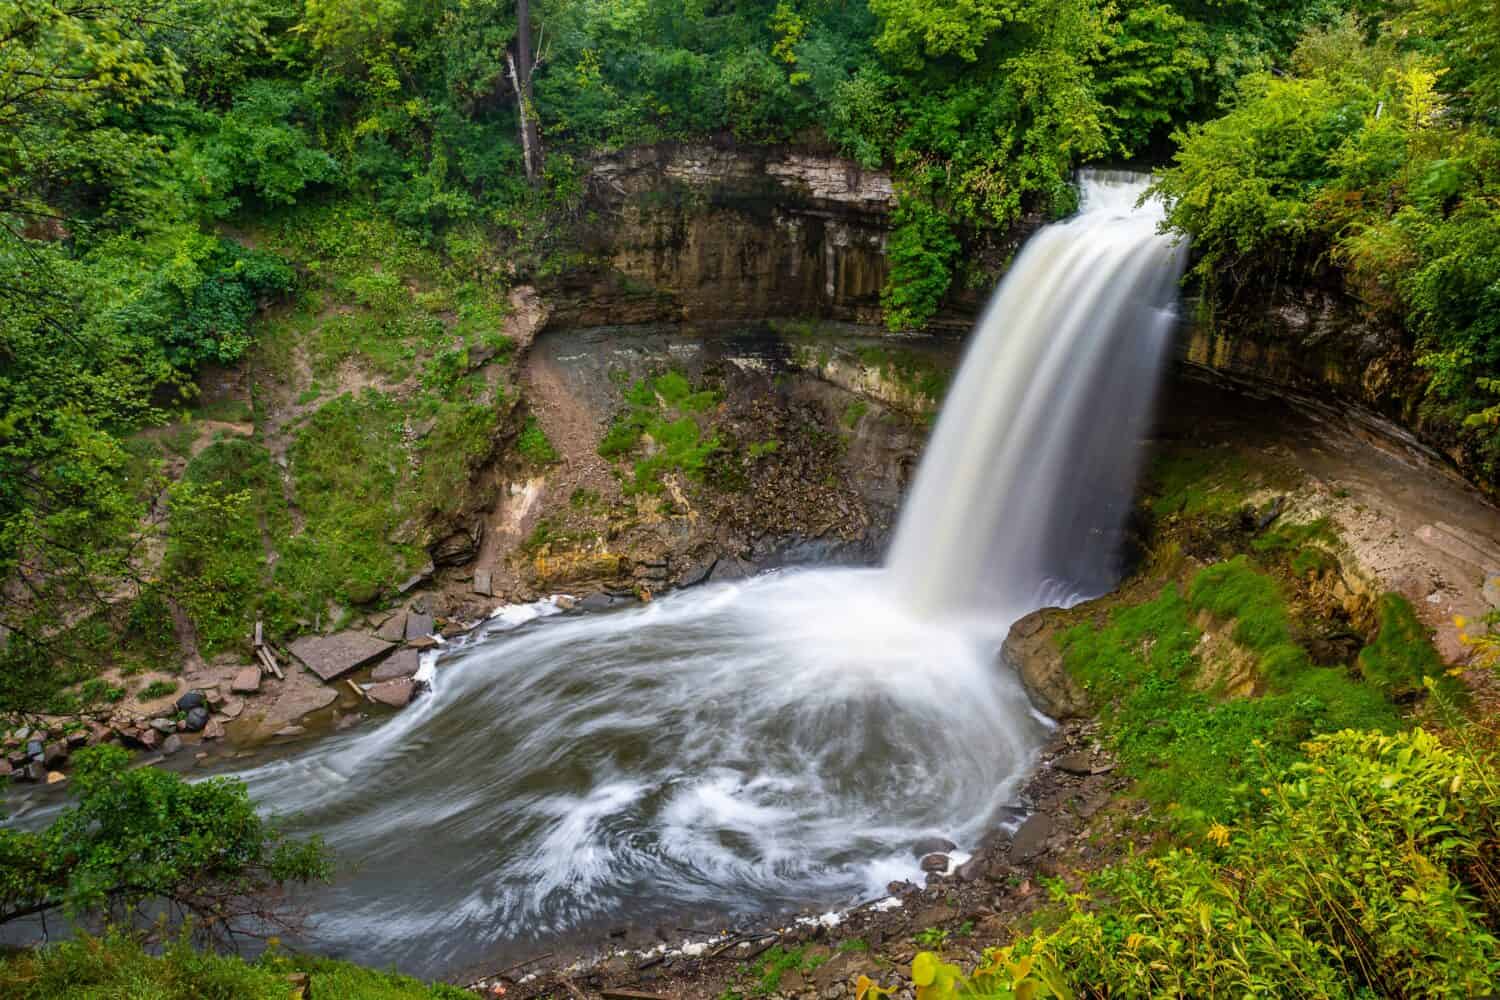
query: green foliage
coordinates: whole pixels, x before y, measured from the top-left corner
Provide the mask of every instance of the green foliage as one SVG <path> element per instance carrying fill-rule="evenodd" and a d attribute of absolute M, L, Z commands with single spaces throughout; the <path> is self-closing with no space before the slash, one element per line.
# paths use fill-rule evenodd
<path fill-rule="evenodd" d="M 138 693 L 142 700 L 152 700 L 164 697 L 175 693 L 179 686 L 177 682 L 163 679 L 159 679 L 148 684 Z"/>
<path fill-rule="evenodd" d="M 540 426 L 535 417 L 529 417 L 517 442 L 517 450 L 527 462 L 537 466 L 545 466 L 559 461 L 559 454 Z"/>
<path fill-rule="evenodd" d="M 890 263 L 890 279 L 882 295 L 887 324 L 894 330 L 922 328 L 936 312 L 952 281 L 952 267 L 961 247 L 946 215 L 921 201 L 903 198 L 893 216 L 893 229 L 887 248 L 887 256 Z"/>
<path fill-rule="evenodd" d="M 152 768 L 127 769 L 128 754 L 118 747 L 102 746 L 78 752 L 70 785 L 79 800 L 40 832 L 0 829 L 0 921 L 60 908 L 73 918 L 95 912 L 128 913 L 145 901 L 169 900 L 208 923 L 202 928 L 213 934 L 233 929 L 234 923 L 253 915 L 256 898 L 284 884 L 326 879 L 331 866 L 320 842 L 288 840 L 258 814 L 240 782 L 219 778 L 190 783 L 175 774 Z"/>
<path fill-rule="evenodd" d="M 1376 637 L 1360 652 L 1357 663 L 1366 682 L 1391 695 L 1406 695 L 1422 690 L 1425 679 L 1442 677 L 1446 665 L 1431 643 L 1429 631 L 1419 620 L 1409 602 L 1399 594 L 1388 593 L 1381 596 L 1378 606 L 1378 629 Z"/>
<path fill-rule="evenodd" d="M 289 956 L 273 948 L 255 961 L 195 949 L 185 937 L 175 938 L 160 954 L 146 950 L 136 939 L 116 929 L 99 938 L 86 936 L 0 959 L 0 992 L 15 1000 L 171 1000 L 286 1000 L 290 990 L 287 974 L 300 971 L 308 976 L 308 994 L 364 1000 L 460 1000 L 471 995 L 451 985 L 426 984 L 410 978 L 327 959 Z"/>
<path fill-rule="evenodd" d="M 1336 997 L 1391 996 L 1461 996 L 1484 992 L 1500 973 L 1500 905 L 1494 848 L 1500 840 L 1500 790 L 1493 782 L 1495 760 L 1450 749 L 1421 729 L 1394 735 L 1346 730 L 1308 742 L 1304 757 L 1274 768 L 1258 792 L 1266 807 L 1254 821 L 1212 827 L 1200 849 L 1179 848 L 1105 869 L 1092 879 L 1091 892 L 1059 897 L 1065 913 L 1055 929 L 1036 931 L 1007 948 L 989 950 L 965 996 L 1006 998 L 1029 980 L 1030 997 L 1068 996 L 1106 989 L 1110 995 L 1175 996 L 1258 995 Z"/>
<path fill-rule="evenodd" d="M 1351 727 L 1388 731 L 1398 726 L 1398 716 L 1379 690 L 1353 679 L 1341 668 L 1316 668 L 1293 640 L 1285 603 L 1274 580 L 1240 557 L 1202 569 L 1191 581 L 1186 597 L 1172 584 L 1153 600 L 1113 611 L 1103 628 L 1080 624 L 1061 638 L 1065 666 L 1103 710 L 1111 739 L 1143 795 L 1166 807 L 1170 822 L 1190 828 L 1258 809 L 1264 804 L 1254 790 L 1265 760 L 1278 766 L 1294 758 L 1301 742 L 1316 734 Z M 1253 656 L 1255 697 L 1224 698 L 1224 664 L 1203 662 L 1198 651 L 1202 633 L 1193 614 L 1201 609 L 1233 624 L 1231 636 Z"/>
<path fill-rule="evenodd" d="M 632 474 L 624 483 L 625 494 L 660 494 L 664 489 L 664 475 L 675 471 L 694 481 L 702 479 L 709 460 L 722 444 L 717 434 L 705 434 L 699 418 L 718 403 L 718 393 L 707 389 L 695 391 L 681 372 L 669 371 L 651 379 L 636 380 L 624 393 L 628 409 L 613 422 L 598 447 L 601 457 L 615 459 L 645 451 L 634 463 Z"/>

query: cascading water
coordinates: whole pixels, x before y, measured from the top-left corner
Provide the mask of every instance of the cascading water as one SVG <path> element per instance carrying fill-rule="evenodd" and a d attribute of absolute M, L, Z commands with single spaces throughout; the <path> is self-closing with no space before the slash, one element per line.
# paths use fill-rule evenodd
<path fill-rule="evenodd" d="M 1132 174 L 1084 174 L 1078 215 L 1040 231 L 1025 245 L 982 317 L 907 499 L 888 563 L 898 594 L 922 612 L 955 611 L 1009 612 L 1012 618 L 1040 606 L 1065 604 L 1104 593 L 1120 578 L 1121 530 L 1132 498 L 1140 452 L 1175 317 L 1176 292 L 1186 248 L 1157 232 L 1163 213 L 1157 200 L 1138 206 L 1148 180 Z"/>
<path fill-rule="evenodd" d="M 942 418 L 887 569 L 781 572 L 738 583 L 701 586 L 614 614 L 559 617 L 489 634 L 445 657 L 430 694 L 381 727 L 332 737 L 298 756 L 243 773 L 254 797 L 286 815 L 291 831 L 323 833 L 345 867 L 335 884 L 305 900 L 317 945 L 375 963 L 433 974 L 494 958 L 501 945 L 603 924 L 666 920 L 685 910 L 747 913 L 866 899 L 893 878 L 918 876 L 912 843 L 935 832 L 972 845 L 1009 804 L 1046 730 L 1011 673 L 996 663 L 995 650 L 1013 618 L 1037 605 L 1044 593 L 1081 594 L 1109 586 L 1118 524 L 1165 339 L 1180 254 L 1154 233 L 1157 212 L 1133 208 L 1141 183 L 1099 177 L 1084 181 L 1084 211 L 1036 236 L 996 296 Z M 954 623 L 928 613 L 933 608 L 982 606 L 997 597 L 988 614 Z"/>

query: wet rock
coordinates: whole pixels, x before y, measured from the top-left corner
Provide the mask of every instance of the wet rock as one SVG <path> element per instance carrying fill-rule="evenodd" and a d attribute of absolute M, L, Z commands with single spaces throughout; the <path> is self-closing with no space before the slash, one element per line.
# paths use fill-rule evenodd
<path fill-rule="evenodd" d="M 289 646 L 290 652 L 324 682 L 334 680 L 385 655 L 393 648 L 392 644 L 365 632 L 354 630 L 348 630 L 327 636 L 303 636 Z"/>
<path fill-rule="evenodd" d="M 26 781 L 38 783 L 45 781 L 48 773 L 47 767 L 39 761 L 33 761 L 26 766 L 22 773 L 22 779 Z"/>
<path fill-rule="evenodd" d="M 437 647 L 440 644 L 436 636 L 426 635 L 408 641 L 407 646 L 411 649 L 420 651 Z"/>
<path fill-rule="evenodd" d="M 949 857 L 945 854 L 932 853 L 927 855 L 920 860 L 920 867 L 924 872 L 933 873 L 942 873 L 946 871 L 949 865 Z"/>
<path fill-rule="evenodd" d="M 1062 720 L 1086 716 L 1089 710 L 1088 700 L 1065 668 L 1061 652 L 1050 629 L 1045 628 L 1050 616 L 1057 613 L 1055 609 L 1043 609 L 1019 619 L 1012 627 L 1002 647 L 1002 659 L 1016 670 L 1028 695 L 1040 710 L 1055 719 Z"/>
<path fill-rule="evenodd" d="M 42 756 L 43 763 L 49 768 L 55 769 L 65 764 L 69 756 L 68 748 L 65 742 L 59 741 L 47 745 Z"/>
<path fill-rule="evenodd" d="M 982 853 L 996 853 L 1008 850 L 1012 839 L 1012 832 L 1002 827 L 996 827 L 988 832 L 981 838 L 979 846 Z"/>
<path fill-rule="evenodd" d="M 1053 763 L 1053 768 L 1068 774 L 1083 776 L 1089 776 L 1093 770 L 1093 765 L 1089 755 L 1084 752 L 1074 752 L 1059 757 Z"/>
<path fill-rule="evenodd" d="M 420 654 L 417 649 L 406 648 L 397 651 L 375 667 L 371 675 L 372 680 L 378 682 L 396 680 L 414 675 L 420 667 Z"/>
<path fill-rule="evenodd" d="M 213 740 L 222 739 L 225 733 L 223 725 L 216 719 L 210 719 L 204 727 L 202 731 L 202 736 L 204 740 Z"/>
<path fill-rule="evenodd" d="M 183 744 L 180 736 L 173 734 L 166 737 L 162 742 L 160 750 L 165 755 L 172 755 L 181 750 Z"/>
<path fill-rule="evenodd" d="M 290 725 L 275 731 L 272 735 L 276 737 L 284 738 L 288 738 L 300 736 L 306 733 L 305 727 L 298 725 Z"/>
<path fill-rule="evenodd" d="M 576 604 L 578 609 L 589 612 L 596 612 L 606 610 L 612 607 L 617 603 L 617 599 L 601 592 L 588 595 Z"/>
<path fill-rule="evenodd" d="M 575 609 L 578 605 L 578 599 L 570 595 L 557 595 L 555 602 L 558 607 L 563 611 L 569 611 Z"/>
<path fill-rule="evenodd" d="M 25 752 L 27 759 L 39 759 L 43 756 L 45 751 L 44 744 L 39 739 L 33 739 L 26 742 Z"/>
<path fill-rule="evenodd" d="M 1052 833 L 1054 825 L 1052 818 L 1044 813 L 1036 813 L 1029 817 L 1014 834 L 1010 848 L 1011 861 L 1031 859 L 1041 853 L 1047 839 Z"/>
<path fill-rule="evenodd" d="M 203 692 L 196 690 L 190 690 L 179 698 L 176 702 L 176 708 L 182 712 L 189 712 L 194 709 L 207 706 L 207 699 Z"/>
<path fill-rule="evenodd" d="M 940 836 L 922 837 L 914 843 L 912 849 L 915 856 L 922 857 L 931 854 L 944 854 L 949 853 L 957 849 L 957 845 L 949 839 Z"/>
<path fill-rule="evenodd" d="M 411 612 L 406 616 L 404 631 L 404 636 L 407 641 L 428 637 L 434 632 L 435 623 L 432 615 L 427 613 Z"/>
<path fill-rule="evenodd" d="M 210 713 L 206 705 L 198 705 L 187 711 L 186 716 L 182 724 L 182 730 L 189 732 L 200 732 L 205 728 L 210 720 Z"/>
<path fill-rule="evenodd" d="M 374 685 L 366 690 L 366 694 L 376 702 L 394 708 L 403 708 L 411 702 L 415 689 L 415 683 L 409 679 L 390 681 Z"/>
<path fill-rule="evenodd" d="M 335 726 L 336 730 L 341 731 L 351 728 L 365 719 L 364 714 L 356 712 L 338 716 L 335 721 Z"/>
<path fill-rule="evenodd" d="M 170 734 L 175 733 L 178 727 L 176 722 L 170 719 L 162 717 L 150 719 L 149 725 L 150 729 L 164 736 Z"/>
<path fill-rule="evenodd" d="M 154 729 L 148 728 L 140 731 L 136 740 L 143 749 L 150 750 L 154 750 L 160 745 L 161 739 L 161 735 Z"/>
<path fill-rule="evenodd" d="M 261 673 L 260 668 L 253 666 L 243 668 L 237 672 L 231 683 L 231 692 L 238 694 L 246 694 L 258 692 L 261 680 Z"/>
<path fill-rule="evenodd" d="M 903 897 L 909 895 L 918 891 L 919 887 L 910 881 L 903 880 L 888 883 L 886 889 L 889 895 L 897 897 Z"/>
<path fill-rule="evenodd" d="M 237 719 L 243 711 L 245 704 L 244 699 L 232 696 L 225 699 L 219 710 L 219 714 L 229 720 Z"/>

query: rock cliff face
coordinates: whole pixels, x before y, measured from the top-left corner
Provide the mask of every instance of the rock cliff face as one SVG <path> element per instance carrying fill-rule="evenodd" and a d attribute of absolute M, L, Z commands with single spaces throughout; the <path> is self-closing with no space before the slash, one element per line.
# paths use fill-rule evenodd
<path fill-rule="evenodd" d="M 599 158 L 587 176 L 589 222 L 584 233 L 584 248 L 594 265 L 570 272 L 549 290 L 555 328 L 681 321 L 693 323 L 798 316 L 875 323 L 880 321 L 880 292 L 886 277 L 885 246 L 895 195 L 891 177 L 840 158 L 783 148 L 671 144 L 638 148 Z"/>
<path fill-rule="evenodd" d="M 581 235 L 587 265 L 570 269 L 544 289 L 552 329 L 653 323 L 758 321 L 769 318 L 829 319 L 875 325 L 883 323 L 880 294 L 888 273 L 886 249 L 896 197 L 892 176 L 826 153 L 794 148 L 720 144 L 664 144 L 626 150 L 596 158 L 587 176 L 586 220 Z M 1408 336 L 1401 329 L 1365 317 L 1355 302 L 1330 289 L 1286 286 L 1218 309 L 1211 318 L 1189 301 L 1178 356 L 1184 363 L 1234 382 L 1252 382 L 1277 394 L 1336 407 L 1357 421 L 1374 415 L 1393 421 L 1477 482 L 1476 462 L 1456 446 L 1454 429 L 1421 408 L 1425 378 L 1414 365 Z M 968 234 L 966 253 L 984 273 L 1000 274 L 1009 255 L 1042 220 L 1030 218 L 1011 232 Z M 988 296 L 989 287 L 953 289 L 933 327 L 954 335 L 966 334 Z"/>

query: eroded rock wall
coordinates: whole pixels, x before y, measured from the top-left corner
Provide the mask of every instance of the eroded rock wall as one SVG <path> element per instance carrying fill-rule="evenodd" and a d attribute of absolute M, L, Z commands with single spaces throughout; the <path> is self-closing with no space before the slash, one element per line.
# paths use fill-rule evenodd
<path fill-rule="evenodd" d="M 891 175 L 840 158 L 788 148 L 666 144 L 632 149 L 598 158 L 589 173 L 584 249 L 593 263 L 564 275 L 550 291 L 554 328 L 683 321 L 693 323 L 795 316 L 879 323 L 880 293 L 886 278 L 885 247 L 895 196 Z"/>

